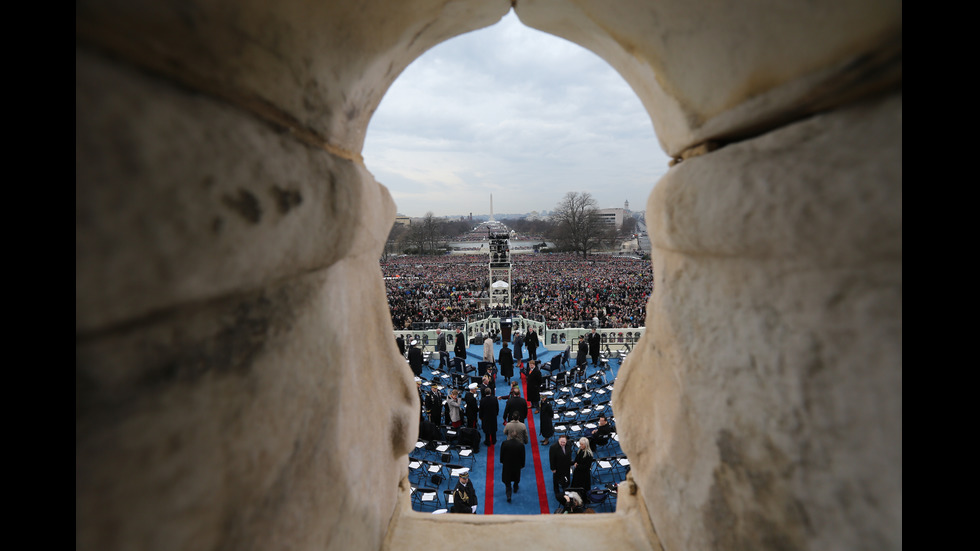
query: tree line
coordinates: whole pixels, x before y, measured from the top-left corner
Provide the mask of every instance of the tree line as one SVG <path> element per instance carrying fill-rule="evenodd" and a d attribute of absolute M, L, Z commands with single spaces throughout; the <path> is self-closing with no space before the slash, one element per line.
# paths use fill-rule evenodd
<path fill-rule="evenodd" d="M 545 239 L 555 243 L 557 251 L 578 253 L 584 258 L 594 251 L 610 248 L 616 248 L 619 242 L 636 232 L 636 218 L 626 216 L 619 231 L 613 226 L 605 223 L 599 213 L 597 201 L 587 192 L 569 192 L 558 202 L 550 218 L 539 220 L 517 219 L 504 219 L 499 221 L 521 235 Z M 408 226 L 395 224 L 390 231 L 383 255 L 396 254 L 442 254 L 448 249 L 448 242 L 472 231 L 471 222 L 463 220 L 449 220 L 437 218 L 430 210 L 423 218 L 415 220 Z"/>

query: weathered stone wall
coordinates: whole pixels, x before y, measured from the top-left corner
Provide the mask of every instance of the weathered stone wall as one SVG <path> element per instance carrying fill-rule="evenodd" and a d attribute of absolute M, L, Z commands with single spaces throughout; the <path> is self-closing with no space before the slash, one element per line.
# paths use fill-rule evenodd
<path fill-rule="evenodd" d="M 524 22 L 587 46 L 617 67 L 647 107 L 664 148 L 682 161 L 657 187 L 648 202 L 657 286 L 649 306 L 648 335 L 623 369 L 616 400 L 618 423 L 635 469 L 617 514 L 588 519 L 499 517 L 438 520 L 409 511 L 404 458 L 416 436 L 417 400 L 408 371 L 394 349 L 377 258 L 395 211 L 389 195 L 364 168 L 360 153 L 368 120 L 387 89 L 404 67 L 430 47 L 454 35 L 494 23 L 512 7 L 508 0 L 205 2 L 127 2 L 91 0 L 76 4 L 76 547 L 80 549 L 420 549 L 455 542 L 462 524 L 475 549 L 530 543 L 556 550 L 573 541 L 593 547 L 686 549 L 901 548 L 901 3 L 868 0 L 837 5 L 728 2 L 524 0 L 514 7 Z"/>
<path fill-rule="evenodd" d="M 392 368 L 391 352 L 370 329 L 390 326 L 377 260 L 395 206 L 388 195 L 359 164 L 311 147 L 246 113 L 83 50 L 76 53 L 76 259 L 76 536 L 79 549 L 345 548 L 380 545 L 396 503 L 403 456 L 417 425 L 411 374 Z M 384 407 L 378 407 L 378 387 L 391 396 Z"/>
<path fill-rule="evenodd" d="M 649 302 L 647 334 L 617 382 L 617 406 L 631 413 L 617 424 L 637 473 L 636 478 L 659 535 L 669 549 L 892 549 L 901 547 L 902 413 L 901 95 L 895 95 L 817 117 L 682 163 L 660 182 L 648 202 L 655 248 L 655 291 Z"/>

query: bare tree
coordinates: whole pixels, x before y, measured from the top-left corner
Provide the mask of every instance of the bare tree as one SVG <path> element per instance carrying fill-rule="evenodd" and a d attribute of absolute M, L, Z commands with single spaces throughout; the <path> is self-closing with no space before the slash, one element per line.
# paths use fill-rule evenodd
<path fill-rule="evenodd" d="M 628 237 L 635 233 L 637 229 L 637 219 L 631 216 L 628 216 L 624 218 L 622 226 L 620 229 L 620 235 L 624 237 Z"/>
<path fill-rule="evenodd" d="M 405 240 L 407 245 L 406 249 L 413 251 L 416 254 L 424 254 L 425 238 L 423 224 L 417 221 L 413 221 L 408 230 L 404 235 Z"/>
<path fill-rule="evenodd" d="M 407 231 L 406 226 L 396 223 L 392 226 L 387 239 L 381 257 L 382 261 L 386 261 L 390 255 L 399 252 L 399 244 Z"/>
<path fill-rule="evenodd" d="M 445 236 L 445 224 L 443 220 L 437 219 L 431 211 L 425 214 L 423 218 L 414 220 L 408 230 L 405 234 L 404 238 L 409 247 L 414 250 L 416 254 L 435 254 L 440 247 L 445 247 L 446 243 Z"/>
<path fill-rule="evenodd" d="M 559 247 L 581 253 L 584 259 L 592 249 L 596 249 L 607 238 L 609 233 L 598 214 L 597 201 L 587 192 L 568 192 L 557 205 L 551 218 L 554 225 L 553 237 Z"/>

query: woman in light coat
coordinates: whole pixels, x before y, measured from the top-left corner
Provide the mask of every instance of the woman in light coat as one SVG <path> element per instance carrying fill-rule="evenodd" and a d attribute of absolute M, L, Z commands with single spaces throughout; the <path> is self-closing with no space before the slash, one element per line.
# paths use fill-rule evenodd
<path fill-rule="evenodd" d="M 494 350 L 493 346 L 493 342 L 492 338 L 488 336 L 483 343 L 483 361 L 488 362 L 495 364 Z"/>
<path fill-rule="evenodd" d="M 459 428 L 462 424 L 462 402 L 457 389 L 452 389 L 447 402 L 449 409 L 449 415 L 452 428 Z"/>

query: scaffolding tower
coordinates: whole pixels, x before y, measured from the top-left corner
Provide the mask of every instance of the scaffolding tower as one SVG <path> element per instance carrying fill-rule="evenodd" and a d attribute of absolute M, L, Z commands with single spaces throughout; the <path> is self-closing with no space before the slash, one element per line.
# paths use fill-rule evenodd
<path fill-rule="evenodd" d="M 512 275 L 510 258 L 509 233 L 496 233 L 490 232 L 489 237 L 490 246 L 489 277 L 490 285 L 489 294 L 491 307 L 498 306 L 503 306 L 510 308 L 512 304 L 511 275 Z"/>

